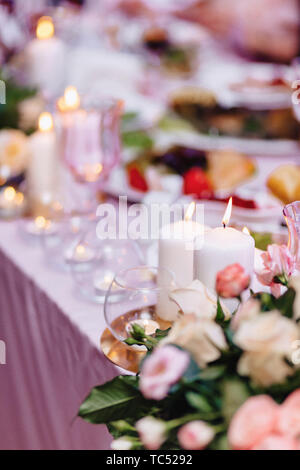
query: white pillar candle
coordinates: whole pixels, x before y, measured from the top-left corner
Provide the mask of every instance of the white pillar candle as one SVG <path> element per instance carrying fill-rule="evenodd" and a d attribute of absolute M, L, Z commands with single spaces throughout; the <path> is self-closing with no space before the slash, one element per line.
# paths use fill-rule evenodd
<path fill-rule="evenodd" d="M 53 127 L 53 121 L 50 113 L 42 113 L 39 120 L 39 130 L 32 135 L 29 142 L 30 148 L 30 159 L 27 171 L 27 182 L 30 199 L 34 203 L 38 202 L 42 205 L 47 206 L 57 198 L 59 189 L 58 162 L 56 140 L 56 136 Z"/>
<path fill-rule="evenodd" d="M 177 287 L 187 287 L 194 280 L 194 256 L 195 240 L 203 237 L 205 232 L 211 229 L 199 223 L 188 219 L 192 217 L 192 213 L 195 207 L 193 202 L 186 212 L 191 214 L 183 220 L 163 227 L 160 234 L 159 247 L 159 268 L 166 269 L 172 273 Z M 157 313 L 160 318 L 167 321 L 173 321 L 177 318 L 178 309 L 175 303 L 169 300 L 167 290 L 166 293 L 160 295 L 157 304 Z M 160 286 L 164 285 L 164 279 L 157 279 Z"/>
<path fill-rule="evenodd" d="M 31 41 L 28 45 L 25 52 L 26 59 L 26 66 L 29 84 L 37 86 L 49 96 L 53 97 L 62 89 L 64 77 L 64 73 L 66 54 L 66 50 L 64 42 L 58 38 L 54 36 L 54 26 L 51 18 L 47 17 L 41 17 L 38 23 L 36 31 L 36 38 Z"/>
<path fill-rule="evenodd" d="M 199 279 L 205 286 L 214 291 L 217 273 L 232 264 L 239 263 L 249 275 L 252 275 L 254 268 L 254 254 L 255 246 L 254 239 L 250 235 L 237 230 L 231 227 L 226 226 L 229 221 L 230 213 L 224 216 L 223 223 L 223 227 L 216 228 L 210 231 L 209 234 L 204 234 L 204 242 L 202 248 L 194 252 L 194 264 L 195 268 L 194 275 L 195 279 Z M 231 210 L 231 200 L 227 207 Z"/>

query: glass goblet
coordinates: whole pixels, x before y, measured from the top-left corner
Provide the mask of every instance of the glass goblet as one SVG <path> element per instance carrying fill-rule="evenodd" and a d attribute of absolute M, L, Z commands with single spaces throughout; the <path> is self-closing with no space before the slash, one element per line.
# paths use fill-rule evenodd
<path fill-rule="evenodd" d="M 83 195 L 81 203 L 77 205 L 76 212 L 85 214 L 95 212 L 97 205 L 97 192 L 101 183 L 105 182 L 111 171 L 119 163 L 121 152 L 120 129 L 120 118 L 123 106 L 121 101 L 107 99 L 102 100 L 100 104 L 90 109 L 82 109 L 66 113 L 61 116 L 61 125 L 60 140 L 62 159 L 76 181 L 83 189 L 82 193 Z M 79 190 L 74 187 L 74 192 Z"/>

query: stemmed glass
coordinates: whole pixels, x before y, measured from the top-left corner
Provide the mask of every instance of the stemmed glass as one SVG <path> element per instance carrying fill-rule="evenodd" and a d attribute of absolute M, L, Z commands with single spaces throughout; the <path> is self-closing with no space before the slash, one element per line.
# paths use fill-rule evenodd
<path fill-rule="evenodd" d="M 83 215 L 95 212 L 98 202 L 98 194 L 101 184 L 106 181 L 111 171 L 119 163 L 121 152 L 120 129 L 120 119 L 123 106 L 123 102 L 111 99 L 106 99 L 101 101 L 98 105 L 91 108 L 81 109 L 71 112 L 66 113 L 61 116 L 61 135 L 60 139 L 62 160 L 70 171 L 78 184 L 74 190 L 74 197 L 77 197 L 76 206 L 76 212 Z"/>

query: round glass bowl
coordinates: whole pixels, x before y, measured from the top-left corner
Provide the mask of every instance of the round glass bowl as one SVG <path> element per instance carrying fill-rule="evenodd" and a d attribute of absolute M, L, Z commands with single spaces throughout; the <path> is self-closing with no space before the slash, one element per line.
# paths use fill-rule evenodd
<path fill-rule="evenodd" d="M 159 315 L 166 309 L 170 308 L 172 303 L 169 298 L 169 293 L 176 287 L 173 274 L 167 270 L 159 268 L 146 266 L 141 266 L 121 271 L 116 275 L 106 295 L 104 307 L 104 314 L 107 326 L 115 338 L 120 341 L 123 341 L 130 336 L 130 331 L 133 323 L 137 323 L 145 329 L 146 334 L 153 335 L 157 329 L 166 329 L 170 327 L 171 323 L 163 320 Z M 141 348 L 138 346 L 127 346 L 131 348 Z M 118 299 L 116 303 L 116 294 Z"/>

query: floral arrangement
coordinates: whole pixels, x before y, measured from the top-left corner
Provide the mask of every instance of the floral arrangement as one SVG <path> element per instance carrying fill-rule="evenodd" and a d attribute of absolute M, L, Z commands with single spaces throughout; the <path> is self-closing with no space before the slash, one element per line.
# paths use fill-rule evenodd
<path fill-rule="evenodd" d="M 271 292 L 252 293 L 246 301 L 241 300 L 243 293 L 249 286 L 250 278 L 239 264 L 233 264 L 217 274 L 216 291 L 219 297 L 214 297 L 197 279 L 186 289 L 176 289 L 169 297 L 179 306 L 179 316 L 170 329 L 165 331 L 157 330 L 154 335 L 148 336 L 138 324 L 133 325 L 131 335 L 126 341 L 128 345 L 142 345 L 147 348 L 147 353 L 140 366 L 140 372 L 135 376 L 120 376 L 105 384 L 94 388 L 79 408 L 79 416 L 88 422 L 106 424 L 114 437 L 112 449 L 177 449 L 200 450 L 204 449 L 261 450 L 300 450 L 300 278 L 296 274 L 293 260 L 286 246 L 271 245 L 263 256 L 264 269 L 259 275 L 261 282 L 271 288 Z M 239 306 L 231 316 L 222 299 L 239 298 Z"/>

